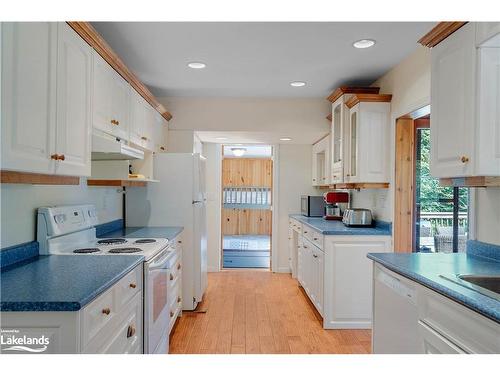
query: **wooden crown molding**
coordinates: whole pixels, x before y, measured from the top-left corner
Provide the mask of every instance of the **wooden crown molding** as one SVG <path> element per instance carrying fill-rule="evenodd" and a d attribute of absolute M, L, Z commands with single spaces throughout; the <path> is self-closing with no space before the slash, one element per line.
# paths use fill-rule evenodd
<path fill-rule="evenodd" d="M 331 113 L 327 115 L 326 119 L 330 122 L 332 121 L 332 113 Z"/>
<path fill-rule="evenodd" d="M 327 98 L 327 100 L 333 103 L 334 102 L 340 97 L 345 94 L 368 93 L 374 94 L 378 94 L 380 89 L 379 87 L 362 87 L 344 86 L 340 86 L 340 87 L 333 91 Z"/>
<path fill-rule="evenodd" d="M 51 175 L 47 174 L 32 173 L 12 171 L 0 170 L 0 183 L 21 184 L 30 184 L 53 185 L 79 185 L 80 180 L 79 177 L 75 176 Z"/>
<path fill-rule="evenodd" d="M 387 94 L 366 94 L 362 93 L 364 94 L 355 94 L 345 103 L 348 108 L 351 108 L 357 104 L 361 102 L 391 102 L 392 96 L 393 95 Z"/>
<path fill-rule="evenodd" d="M 445 39 L 450 35 L 463 26 L 468 22 L 440 22 L 430 31 L 417 41 L 424 46 L 431 48 L 435 46 Z"/>
<path fill-rule="evenodd" d="M 128 68 L 108 44 L 93 27 L 89 22 L 67 22 L 67 24 L 89 44 L 108 63 L 156 110 L 168 121 L 170 121 L 172 116 L 158 100 L 154 96 L 150 91 Z"/>

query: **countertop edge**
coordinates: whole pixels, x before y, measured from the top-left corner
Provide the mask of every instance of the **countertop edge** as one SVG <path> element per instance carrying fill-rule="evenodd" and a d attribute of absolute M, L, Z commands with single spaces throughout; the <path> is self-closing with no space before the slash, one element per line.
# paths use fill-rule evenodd
<path fill-rule="evenodd" d="M 125 275 L 144 262 L 144 256 L 137 256 L 134 262 L 125 268 L 109 281 L 105 283 L 99 288 L 95 290 L 89 295 L 78 301 L 55 301 L 43 302 L 39 301 L 33 302 L 6 302 L 0 301 L 0 312 L 76 312 L 81 310 L 122 279 Z"/>
<path fill-rule="evenodd" d="M 434 282 L 426 277 L 411 271 L 403 270 L 399 267 L 395 266 L 390 262 L 388 262 L 377 257 L 377 253 L 368 253 L 367 257 L 375 262 L 380 264 L 392 271 L 434 291 L 445 297 L 450 299 L 459 304 L 478 313 L 483 316 L 497 323 L 500 323 L 500 317 L 495 317 L 490 310 L 477 307 L 477 302 L 464 295 L 461 295 L 461 300 L 453 295 L 458 293 L 441 284 Z"/>
<path fill-rule="evenodd" d="M 374 226 L 368 227 L 354 227 L 356 228 L 345 227 L 348 229 L 342 231 L 336 230 L 324 230 L 320 229 L 312 224 L 300 219 L 298 214 L 288 214 L 289 218 L 292 218 L 309 227 L 317 231 L 326 236 L 382 236 L 392 236 L 392 232 L 391 230 L 378 227 Z M 352 232 L 347 231 L 351 228 Z M 354 232 L 358 230 L 360 232 Z"/>

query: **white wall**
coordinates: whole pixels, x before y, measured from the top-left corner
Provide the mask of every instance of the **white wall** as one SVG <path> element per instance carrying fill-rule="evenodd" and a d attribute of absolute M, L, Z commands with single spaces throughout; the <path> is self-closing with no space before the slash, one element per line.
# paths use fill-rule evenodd
<path fill-rule="evenodd" d="M 208 272 L 219 272 L 221 261 L 221 191 L 222 147 L 220 144 L 208 143 L 203 143 L 203 154 L 206 158 L 206 179 L 207 201 L 206 209 L 207 213 L 207 253 Z"/>
<path fill-rule="evenodd" d="M 95 187 L 87 187 L 86 179 L 82 178 L 79 186 L 57 186 L 14 184 L 1 184 L 1 229 L 0 248 L 1 248 L 36 240 L 36 209 L 42 206 L 72 204 L 96 204 L 99 222 L 103 223 L 122 218 L 122 194 L 117 192 L 117 188 Z"/>
<path fill-rule="evenodd" d="M 300 195 L 319 195 L 323 193 L 312 187 L 312 145 L 279 145 L 277 148 L 278 160 L 277 164 L 278 170 L 278 210 L 279 214 L 278 221 L 278 228 L 277 232 L 278 240 L 277 250 L 273 249 L 272 251 L 277 251 L 278 265 L 272 269 L 278 272 L 289 272 L 289 258 L 288 241 L 289 214 L 299 214 L 301 209 Z"/>

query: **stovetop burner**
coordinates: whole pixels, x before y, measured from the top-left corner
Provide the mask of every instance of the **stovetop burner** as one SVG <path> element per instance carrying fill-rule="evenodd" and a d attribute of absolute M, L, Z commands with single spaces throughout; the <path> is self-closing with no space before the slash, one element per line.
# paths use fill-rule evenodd
<path fill-rule="evenodd" d="M 127 240 L 122 238 L 111 238 L 107 239 L 103 239 L 96 242 L 99 244 L 107 245 L 118 244 L 122 244 L 127 242 Z"/>
<path fill-rule="evenodd" d="M 154 243 L 157 241 L 154 239 L 139 239 L 134 242 L 136 244 L 143 244 Z"/>
<path fill-rule="evenodd" d="M 101 251 L 97 248 L 83 248 L 81 249 L 77 249 L 73 251 L 73 253 L 80 254 L 88 254 L 97 252 Z"/>
<path fill-rule="evenodd" d="M 134 253 L 143 251 L 139 248 L 135 247 L 124 247 L 122 248 L 116 248 L 109 250 L 108 254 L 109 253 L 115 254 L 128 253 Z"/>

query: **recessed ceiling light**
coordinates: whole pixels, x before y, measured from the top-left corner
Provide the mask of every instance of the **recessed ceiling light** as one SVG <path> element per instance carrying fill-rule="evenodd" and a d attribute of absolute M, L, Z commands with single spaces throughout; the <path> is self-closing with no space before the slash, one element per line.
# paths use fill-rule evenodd
<path fill-rule="evenodd" d="M 225 137 L 216 137 L 217 140 L 226 140 L 229 138 Z"/>
<path fill-rule="evenodd" d="M 191 62 L 187 64 L 187 66 L 193 69 L 202 69 L 206 67 L 206 64 L 202 62 Z"/>
<path fill-rule="evenodd" d="M 289 84 L 293 87 L 302 87 L 306 85 L 306 82 L 300 81 L 294 81 Z"/>
<path fill-rule="evenodd" d="M 376 43 L 375 40 L 369 39 L 360 39 L 362 40 L 355 41 L 353 44 L 354 47 L 360 49 L 368 48 L 373 46 Z"/>
<path fill-rule="evenodd" d="M 245 148 L 231 148 L 231 150 L 234 156 L 239 157 L 243 156 L 245 154 L 246 150 Z"/>
<path fill-rule="evenodd" d="M 283 137 L 279 139 L 281 140 L 279 141 L 290 141 L 293 139 L 289 137 Z"/>

